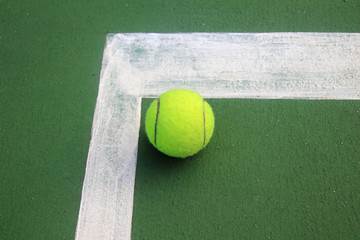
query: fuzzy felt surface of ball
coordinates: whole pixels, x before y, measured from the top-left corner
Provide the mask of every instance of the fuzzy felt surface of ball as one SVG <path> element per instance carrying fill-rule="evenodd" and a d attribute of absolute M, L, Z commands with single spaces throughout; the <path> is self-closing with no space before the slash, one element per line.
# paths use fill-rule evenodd
<path fill-rule="evenodd" d="M 193 91 L 185 89 L 176 89 L 165 92 L 152 102 L 146 114 L 145 127 L 146 133 L 151 144 L 161 152 L 171 157 L 184 158 L 194 155 L 204 148 L 209 142 L 213 134 L 215 123 L 215 118 L 211 106 L 197 93 Z"/>

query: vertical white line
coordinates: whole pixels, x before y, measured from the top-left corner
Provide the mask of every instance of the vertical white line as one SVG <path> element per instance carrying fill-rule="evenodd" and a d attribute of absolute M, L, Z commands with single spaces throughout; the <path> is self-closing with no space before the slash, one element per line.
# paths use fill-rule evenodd
<path fill-rule="evenodd" d="M 132 94 L 126 94 L 119 83 L 119 79 L 113 76 L 113 62 L 114 54 L 112 42 L 112 38 L 109 38 L 104 55 L 99 91 L 93 123 L 92 136 L 88 156 L 80 209 L 76 234 L 76 240 L 121 239 L 130 239 L 132 214 L 133 194 L 137 153 L 137 147 L 140 124 L 141 98 L 132 92 Z M 127 81 L 122 81 L 123 85 Z"/>

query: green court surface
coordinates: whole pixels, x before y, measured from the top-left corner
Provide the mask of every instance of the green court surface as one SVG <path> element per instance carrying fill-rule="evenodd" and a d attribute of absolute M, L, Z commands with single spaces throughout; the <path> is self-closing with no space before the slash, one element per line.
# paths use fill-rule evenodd
<path fill-rule="evenodd" d="M 356 239 L 360 238 L 360 195 L 359 191 L 360 173 L 360 104 L 356 101 L 249 100 L 208 100 L 214 109 L 216 121 L 216 129 L 212 140 L 202 152 L 189 159 L 182 160 L 165 157 L 149 144 L 144 129 L 144 117 L 140 134 L 139 151 L 136 179 L 133 224 L 133 239 Z M 142 117 L 151 100 L 147 99 L 143 104 Z"/>
<path fill-rule="evenodd" d="M 107 33 L 149 32 L 360 32 L 360 0 L 262 0 L 258 1 L 242 0 L 165 0 L 45 1 L 0 0 L 0 236 L 0 240 L 45 239 L 74 239 L 78 217 L 100 75 L 105 41 Z M 191 159 L 175 161 L 160 154 L 148 143 L 142 128 L 140 133 L 134 204 L 132 239 L 359 239 L 360 179 L 360 126 L 360 101 L 246 100 L 208 100 L 213 106 L 216 117 L 216 130 L 212 140 L 206 149 Z M 150 100 L 143 100 L 144 111 Z"/>

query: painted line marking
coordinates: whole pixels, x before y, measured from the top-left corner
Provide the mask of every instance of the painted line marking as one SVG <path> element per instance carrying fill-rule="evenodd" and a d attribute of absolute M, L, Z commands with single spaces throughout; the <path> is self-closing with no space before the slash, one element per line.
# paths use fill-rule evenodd
<path fill-rule="evenodd" d="M 108 35 L 104 52 L 97 102 L 94 117 L 90 144 L 76 234 L 76 240 L 131 239 L 131 231 L 133 200 L 140 120 L 141 97 L 157 97 L 165 91 L 176 88 L 186 88 L 196 91 L 206 98 L 325 99 L 353 99 L 360 100 L 360 33 L 197 33 L 163 34 L 130 33 L 122 34 Z"/>

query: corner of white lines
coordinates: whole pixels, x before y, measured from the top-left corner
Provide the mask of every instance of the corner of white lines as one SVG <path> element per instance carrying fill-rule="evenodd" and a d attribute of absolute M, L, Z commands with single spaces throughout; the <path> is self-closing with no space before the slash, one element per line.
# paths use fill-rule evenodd
<path fill-rule="evenodd" d="M 167 34 L 145 33 L 123 33 L 107 35 L 103 57 L 98 96 L 93 121 L 91 139 L 88 155 L 75 240 L 130 240 L 131 236 L 132 213 L 139 131 L 140 127 L 141 97 L 155 97 L 168 90 L 176 88 L 187 88 L 198 92 L 206 98 L 316 99 L 360 100 L 360 33 L 189 33 Z"/>

